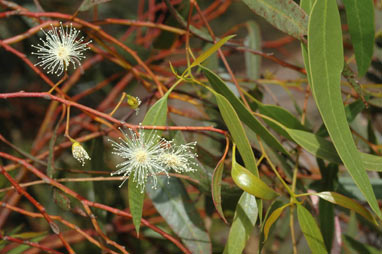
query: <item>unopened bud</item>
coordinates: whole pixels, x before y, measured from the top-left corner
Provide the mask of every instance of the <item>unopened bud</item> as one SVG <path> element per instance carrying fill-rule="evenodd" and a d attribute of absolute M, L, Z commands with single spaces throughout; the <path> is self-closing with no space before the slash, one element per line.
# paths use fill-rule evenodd
<path fill-rule="evenodd" d="M 85 160 L 91 160 L 91 159 L 86 151 L 81 145 L 79 142 L 75 141 L 72 145 L 72 153 L 74 158 L 81 163 L 82 166 L 86 165 L 85 164 Z"/>
<path fill-rule="evenodd" d="M 130 108 L 134 109 L 136 112 L 137 115 L 139 111 L 139 107 L 141 103 L 141 101 L 138 97 L 130 96 L 132 95 L 127 95 L 127 104 L 128 104 Z"/>

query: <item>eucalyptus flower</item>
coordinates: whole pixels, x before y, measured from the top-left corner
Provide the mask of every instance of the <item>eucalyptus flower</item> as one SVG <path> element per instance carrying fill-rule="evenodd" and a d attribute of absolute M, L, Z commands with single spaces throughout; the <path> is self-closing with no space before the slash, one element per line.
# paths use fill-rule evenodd
<path fill-rule="evenodd" d="M 176 145 L 171 141 L 167 141 L 166 148 L 162 152 L 162 153 L 159 157 L 160 162 L 166 170 L 173 170 L 177 173 L 192 172 L 196 170 L 196 164 L 194 160 L 198 155 L 192 151 L 195 149 L 196 142 L 193 142 L 185 144 Z"/>
<path fill-rule="evenodd" d="M 198 155 L 192 151 L 195 149 L 196 142 L 178 145 L 174 144 L 174 140 L 168 141 L 158 136 L 154 130 L 144 130 L 141 126 L 136 133 L 130 129 L 130 136 L 122 130 L 121 131 L 124 136 L 119 138 L 120 142 L 118 142 L 111 140 L 114 151 L 112 153 L 121 157 L 125 160 L 117 165 L 118 170 L 110 174 L 113 175 L 122 175 L 123 183 L 119 186 L 120 188 L 129 177 L 133 177 L 133 181 L 138 183 L 138 187 L 140 187 L 143 193 L 148 177 L 153 177 L 153 188 L 157 188 L 157 174 L 164 174 L 169 177 L 168 171 L 173 170 L 178 173 L 191 172 L 196 170 L 196 164 L 194 159 Z"/>
<path fill-rule="evenodd" d="M 57 74 L 58 77 L 66 70 L 71 62 L 76 70 L 76 65 L 81 66 L 81 60 L 85 58 L 83 52 L 89 49 L 88 44 L 92 42 L 90 41 L 83 43 L 85 37 L 81 37 L 79 40 L 75 40 L 80 33 L 81 32 L 72 26 L 72 25 L 64 27 L 60 21 L 60 27 L 54 27 L 51 23 L 51 29 L 47 32 L 41 29 L 46 37 L 44 41 L 41 37 L 40 39 L 43 45 L 38 44 L 37 46 L 33 45 L 31 46 L 37 49 L 37 52 L 32 52 L 40 61 L 34 65 L 40 66 L 48 70 L 47 73 Z"/>
<path fill-rule="evenodd" d="M 120 188 L 129 177 L 133 177 L 133 181 L 137 182 L 142 191 L 142 193 L 146 184 L 148 176 L 153 177 L 154 183 L 153 187 L 156 187 L 157 181 L 157 174 L 162 173 L 168 174 L 164 167 L 163 168 L 157 157 L 163 153 L 164 148 L 162 144 L 161 139 L 156 133 L 156 131 L 149 131 L 139 127 L 138 134 L 130 129 L 130 136 L 122 130 L 121 131 L 124 137 L 119 137 L 120 143 L 111 140 L 114 151 L 112 153 L 121 157 L 125 160 L 117 165 L 118 170 L 110 174 L 113 175 L 122 175 L 123 183 L 119 186 Z"/>

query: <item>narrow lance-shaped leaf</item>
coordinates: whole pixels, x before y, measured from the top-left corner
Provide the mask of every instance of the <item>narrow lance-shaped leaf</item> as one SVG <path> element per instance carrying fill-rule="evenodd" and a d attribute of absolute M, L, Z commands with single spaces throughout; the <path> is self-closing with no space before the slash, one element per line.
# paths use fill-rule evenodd
<path fill-rule="evenodd" d="M 326 139 L 312 133 L 305 131 L 294 129 L 285 128 L 285 129 L 295 142 L 305 149 L 305 150 L 318 157 L 341 165 L 341 160 L 334 146 L 331 142 Z M 367 170 L 374 171 L 382 171 L 382 157 L 370 154 L 363 153 L 361 152 L 360 154 L 362 162 Z"/>
<path fill-rule="evenodd" d="M 225 97 L 232 105 L 241 121 L 242 121 L 253 131 L 260 136 L 263 141 L 276 151 L 280 151 L 285 154 L 289 155 L 285 148 L 281 145 L 277 139 L 258 121 L 244 105 L 233 93 L 221 79 L 214 73 L 210 70 L 205 67 L 200 66 L 202 69 L 209 82 L 214 89 L 216 91 Z M 240 146 L 238 146 L 239 150 L 240 152 Z M 230 118 L 228 121 L 231 122 Z"/>
<path fill-rule="evenodd" d="M 148 186 L 146 190 L 156 209 L 165 220 L 166 222 L 191 252 L 192 253 L 205 254 L 209 254 L 212 252 L 210 239 L 203 223 L 203 221 L 189 196 L 182 182 L 178 179 L 174 177 L 167 178 L 166 176 L 158 176 L 158 187 L 155 189 Z"/>
<path fill-rule="evenodd" d="M 311 83 L 310 68 L 308 53 L 308 46 L 303 42 L 300 43 L 305 68 L 306 70 L 308 82 L 309 84 Z M 301 0 L 300 2 L 300 6 L 306 13 L 310 13 L 313 6 L 315 0 Z"/>
<path fill-rule="evenodd" d="M 316 222 L 313 217 L 308 210 L 301 205 L 297 204 L 297 215 L 300 226 L 303 233 L 307 241 L 309 247 L 314 254 L 327 254 L 328 252 L 325 247 L 324 241 L 322 235 Z"/>
<path fill-rule="evenodd" d="M 246 24 L 248 32 L 247 38 L 245 40 L 244 44 L 251 49 L 256 50 L 261 50 L 261 39 L 260 28 L 258 24 L 256 22 L 252 21 L 248 21 Z M 259 78 L 260 76 L 261 57 L 257 55 L 255 55 L 249 52 L 244 52 L 245 56 L 246 70 L 247 76 L 251 79 L 255 80 Z"/>
<path fill-rule="evenodd" d="M 358 71 L 359 76 L 364 76 L 371 62 L 372 57 L 373 53 L 374 39 L 374 9 L 373 0 L 343 0 L 345 8 L 349 30 L 351 37 L 352 43 L 354 48 L 356 60 Z"/>
<path fill-rule="evenodd" d="M 214 171 L 212 178 L 212 184 L 211 182 L 212 188 L 211 186 L 212 192 L 212 198 L 216 209 L 219 215 L 225 223 L 229 224 L 228 223 L 225 217 L 222 209 L 221 198 L 221 184 L 222 176 L 224 168 L 224 160 L 220 160 L 222 161 L 219 161 Z"/>
<path fill-rule="evenodd" d="M 265 223 L 264 228 L 264 240 L 266 241 L 268 237 L 269 231 L 271 227 L 276 221 L 280 216 L 283 210 L 291 204 L 287 204 L 283 206 L 278 208 L 272 212 L 272 213 L 268 218 Z"/>
<path fill-rule="evenodd" d="M 343 67 L 343 53 L 341 25 L 336 0 L 321 0 L 315 2 L 310 16 L 308 30 L 308 52 L 311 76 L 311 84 L 314 97 L 326 127 L 339 155 L 345 166 L 362 192 L 365 196 L 374 212 L 382 219 L 382 215 L 367 175 L 358 150 L 355 145 L 349 126 L 348 126 L 340 89 L 340 80 Z"/>
<path fill-rule="evenodd" d="M 258 170 L 256 165 L 256 161 L 246 134 L 237 114 L 228 100 L 223 96 L 216 92 L 215 95 L 219 109 L 224 121 L 226 124 L 232 136 L 244 161 L 244 163 L 247 169 L 257 176 L 258 176 Z"/>
<path fill-rule="evenodd" d="M 372 246 L 361 242 L 355 239 L 350 236 L 346 235 L 344 235 L 345 244 L 352 249 L 356 251 L 355 253 L 375 254 L 379 254 L 381 253 L 380 249 L 378 249 Z"/>
<path fill-rule="evenodd" d="M 215 52 L 220 48 L 230 39 L 234 37 L 235 37 L 235 35 L 231 35 L 223 38 L 206 51 L 204 52 L 198 57 L 194 60 L 190 66 L 190 67 L 194 67 L 200 64 L 204 61 Z"/>
<path fill-rule="evenodd" d="M 242 253 L 251 234 L 255 225 L 258 215 L 258 209 L 257 205 L 256 198 L 248 193 L 244 192 L 240 198 L 235 211 L 234 218 L 229 234 L 223 254 L 240 254 Z"/>
<path fill-rule="evenodd" d="M 345 196 L 335 192 L 321 192 L 313 194 L 334 204 L 347 208 L 356 212 L 362 216 L 366 219 L 375 224 L 377 224 L 376 220 L 375 219 L 369 211 L 357 202 Z"/>
<path fill-rule="evenodd" d="M 257 202 L 256 198 L 248 193 L 244 192 L 241 197 L 236 207 L 234 220 L 231 227 L 224 253 L 235 254 L 240 254 L 243 250 L 256 222 L 258 215 L 258 202 L 261 206 L 261 201 Z M 231 134 L 233 139 L 237 146 L 246 166 L 250 170 L 253 175 L 258 175 L 258 171 L 254 155 L 252 149 L 240 120 L 234 109 L 228 100 L 223 96 L 215 92 L 214 95 L 215 95 L 220 112 Z"/>

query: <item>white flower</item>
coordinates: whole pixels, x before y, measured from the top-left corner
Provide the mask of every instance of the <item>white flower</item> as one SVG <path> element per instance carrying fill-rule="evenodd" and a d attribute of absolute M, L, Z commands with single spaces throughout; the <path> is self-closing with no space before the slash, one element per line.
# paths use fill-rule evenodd
<path fill-rule="evenodd" d="M 177 145 L 173 144 L 173 141 L 168 141 L 166 145 L 168 147 L 162 153 L 159 158 L 162 165 L 168 170 L 173 170 L 178 173 L 187 172 L 192 172 L 196 170 L 195 168 L 196 164 L 193 160 L 198 155 L 192 152 L 195 148 L 196 142 L 185 144 Z"/>
<path fill-rule="evenodd" d="M 60 27 L 55 27 L 51 24 L 52 29 L 47 32 L 41 29 L 44 33 L 46 37 L 44 41 L 41 37 L 40 40 L 42 41 L 42 45 L 38 44 L 37 46 L 32 45 L 32 47 L 36 48 L 38 52 L 32 52 L 32 54 L 36 54 L 40 61 L 34 65 L 39 66 L 43 66 L 43 69 L 48 69 L 47 73 L 53 73 L 59 76 L 66 70 L 71 62 L 73 65 L 74 69 L 76 69 L 76 64 L 81 65 L 80 60 L 85 58 L 82 52 L 88 49 L 88 45 L 91 41 L 83 43 L 84 36 L 77 40 L 76 39 L 80 32 L 70 24 L 70 28 L 67 25 L 65 29 L 60 21 Z"/>
<path fill-rule="evenodd" d="M 85 164 L 85 160 L 91 160 L 91 159 L 86 151 L 81 145 L 79 142 L 75 141 L 72 145 L 72 153 L 74 158 L 80 162 L 83 167 Z"/>
<path fill-rule="evenodd" d="M 133 177 L 133 181 L 137 182 L 142 191 L 142 193 L 146 184 L 148 176 L 152 176 L 154 180 L 154 184 L 153 187 L 156 187 L 157 181 L 157 177 L 156 175 L 162 172 L 168 175 L 167 171 L 162 166 L 157 157 L 163 153 L 163 146 L 160 137 L 156 135 L 156 131 L 149 131 L 139 128 L 138 135 L 130 129 L 130 137 L 122 130 L 120 131 L 124 134 L 124 139 L 120 138 L 120 143 L 110 140 L 114 149 L 113 153 L 121 157 L 126 160 L 117 165 L 118 170 L 110 174 L 113 175 L 118 175 L 123 174 L 122 179 L 125 178 L 120 187 L 124 184 L 128 177 Z"/>

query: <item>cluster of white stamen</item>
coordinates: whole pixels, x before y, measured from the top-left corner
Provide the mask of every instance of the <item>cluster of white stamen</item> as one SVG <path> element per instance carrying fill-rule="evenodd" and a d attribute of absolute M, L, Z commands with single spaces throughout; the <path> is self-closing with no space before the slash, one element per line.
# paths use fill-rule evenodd
<path fill-rule="evenodd" d="M 41 60 L 34 65 L 38 66 L 42 66 L 44 70 L 47 69 L 47 73 L 53 73 L 59 76 L 66 70 L 71 62 L 76 70 L 76 65 L 80 66 L 81 64 L 80 60 L 85 58 L 83 51 L 89 50 L 88 44 L 92 42 L 90 41 L 83 43 L 84 37 L 82 37 L 78 40 L 75 40 L 80 33 L 81 32 L 71 25 L 64 28 L 60 21 L 60 27 L 55 27 L 51 24 L 52 29 L 47 32 L 41 29 L 46 37 L 44 41 L 41 37 L 42 45 L 38 44 L 37 46 L 33 45 L 31 46 L 37 49 L 37 52 L 31 52 Z"/>
<path fill-rule="evenodd" d="M 130 131 L 130 136 L 122 130 L 121 131 L 125 138 L 119 138 L 120 143 L 110 140 L 114 149 L 113 153 L 123 158 L 125 160 L 117 165 L 118 170 L 110 174 L 113 175 L 122 175 L 123 183 L 119 186 L 120 188 L 129 177 L 133 177 L 133 181 L 137 182 L 143 193 L 149 175 L 153 178 L 153 188 L 156 188 L 157 184 L 157 175 L 163 173 L 168 176 L 168 171 L 173 170 L 178 173 L 194 171 L 196 164 L 191 160 L 198 155 L 192 152 L 197 142 L 190 143 L 183 145 L 177 145 L 173 144 L 173 141 L 167 141 L 159 137 L 155 131 L 138 128 L 138 134 L 131 130 Z"/>
<path fill-rule="evenodd" d="M 175 145 L 173 141 L 167 141 L 166 148 L 160 157 L 160 163 L 164 166 L 166 170 L 173 170 L 178 173 L 191 172 L 195 171 L 196 162 L 193 159 L 198 155 L 192 151 L 195 149 L 196 142 L 188 143 L 187 144 Z"/>
<path fill-rule="evenodd" d="M 80 143 L 76 141 L 72 145 L 72 153 L 74 158 L 80 162 L 83 167 L 85 164 L 85 160 L 91 160 L 90 156 L 88 154 L 84 148 L 82 147 Z"/>

